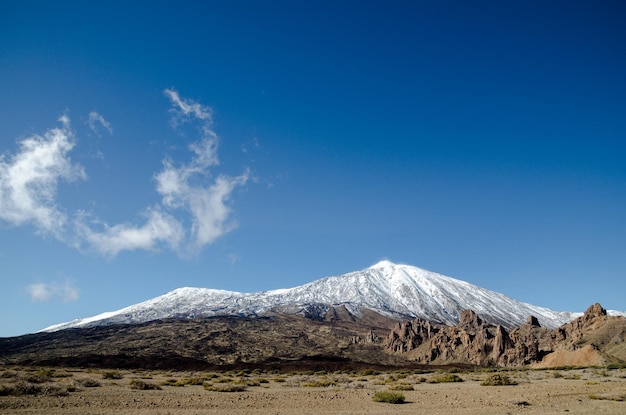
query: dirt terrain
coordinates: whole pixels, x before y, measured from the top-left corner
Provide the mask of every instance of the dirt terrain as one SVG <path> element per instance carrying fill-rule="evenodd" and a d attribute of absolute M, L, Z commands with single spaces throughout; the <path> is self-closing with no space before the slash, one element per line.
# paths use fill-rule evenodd
<path fill-rule="evenodd" d="M 367 370 L 359 372 L 316 372 L 271 373 L 259 371 L 217 372 L 194 372 L 85 369 L 0 367 L 0 412 L 4 414 L 178 414 L 182 415 L 201 414 L 404 414 L 535 414 L 626 414 L 626 369 L 592 368 L 580 369 L 520 370 L 500 372 L 484 371 L 462 371 L 457 373 L 408 371 L 382 372 Z M 376 403 L 373 398 L 377 392 L 390 390 L 405 397 L 404 404 Z M 510 380 L 515 385 L 501 386 L 482 386 L 495 375 Z"/>

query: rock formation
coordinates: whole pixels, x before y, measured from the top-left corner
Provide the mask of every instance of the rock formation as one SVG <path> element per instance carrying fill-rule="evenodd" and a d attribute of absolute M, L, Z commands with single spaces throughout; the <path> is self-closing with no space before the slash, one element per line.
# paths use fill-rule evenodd
<path fill-rule="evenodd" d="M 553 366 L 559 362 L 558 355 L 566 356 L 568 361 L 578 361 L 578 365 L 593 364 L 604 362 L 621 361 L 624 348 L 614 347 L 619 357 L 610 356 L 600 351 L 600 342 L 609 343 L 607 336 L 598 333 L 609 332 L 613 333 L 620 332 L 621 335 L 612 334 L 612 344 L 623 344 L 626 330 L 626 319 L 622 317 L 608 317 L 606 311 L 598 303 L 588 308 L 584 315 L 554 330 L 541 327 L 537 319 L 532 316 L 528 318 L 527 322 L 509 332 L 501 326 L 487 325 L 474 311 L 466 310 L 461 314 L 459 324 L 455 326 L 435 324 L 419 319 L 397 324 L 388 335 L 384 346 L 389 353 L 400 354 L 416 362 L 425 364 L 466 363 L 484 366 L 504 366 L 539 365 L 544 360 Z M 583 346 L 584 350 L 580 352 L 580 359 L 564 351 L 571 352 Z"/>

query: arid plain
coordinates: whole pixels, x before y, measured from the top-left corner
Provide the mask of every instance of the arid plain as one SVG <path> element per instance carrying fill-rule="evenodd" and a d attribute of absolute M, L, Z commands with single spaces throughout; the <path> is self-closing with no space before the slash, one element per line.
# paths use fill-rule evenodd
<path fill-rule="evenodd" d="M 0 412 L 8 414 L 178 414 L 182 415 L 203 414 L 409 414 L 564 414 L 626 414 L 626 369 L 622 367 L 564 368 L 545 370 L 524 369 L 497 372 L 481 370 L 443 372 L 401 371 L 379 372 L 368 370 L 357 372 L 299 372 L 285 373 L 256 371 L 210 372 L 196 372 L 45 368 L 0 367 Z M 404 396 L 404 404 L 374 402 L 378 393 L 387 391 Z M 498 386 L 483 385 L 494 380 L 509 380 L 512 385 Z"/>

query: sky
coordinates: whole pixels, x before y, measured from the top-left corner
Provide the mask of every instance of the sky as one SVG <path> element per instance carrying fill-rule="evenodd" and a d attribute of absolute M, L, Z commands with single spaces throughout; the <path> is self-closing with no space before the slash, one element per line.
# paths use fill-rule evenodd
<path fill-rule="evenodd" d="M 364 269 L 383 259 L 416 266 L 457 278 L 529 303 L 559 311 L 583 311 L 596 301 L 609 309 L 626 311 L 626 6 L 621 1 L 474 1 L 150 1 L 0 1 L 0 6 L 0 338 L 29 333 L 57 323 L 119 309 L 185 286 L 252 292 L 297 286 L 324 277 Z"/>

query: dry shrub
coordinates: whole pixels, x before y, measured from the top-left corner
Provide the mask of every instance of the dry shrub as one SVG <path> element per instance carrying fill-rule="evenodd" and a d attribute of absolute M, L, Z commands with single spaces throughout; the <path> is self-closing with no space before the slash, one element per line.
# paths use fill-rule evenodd
<path fill-rule="evenodd" d="M 102 378 L 105 379 L 110 379 L 114 380 L 121 379 L 123 378 L 123 374 L 121 372 L 117 371 L 106 371 L 102 373 Z"/>
<path fill-rule="evenodd" d="M 161 390 L 162 388 L 158 385 L 151 383 L 138 379 L 132 379 L 129 384 L 131 389 L 142 390 Z"/>
<path fill-rule="evenodd" d="M 79 379 L 78 382 L 81 386 L 88 388 L 100 387 L 101 383 L 97 380 L 89 378 L 82 378 L 84 379 Z"/>
<path fill-rule="evenodd" d="M 448 383 L 461 382 L 465 381 L 462 378 L 455 374 L 450 373 L 446 373 L 448 374 L 434 375 L 429 381 L 429 383 Z"/>
<path fill-rule="evenodd" d="M 606 393 L 604 394 L 595 394 L 589 395 L 589 399 L 598 400 L 623 401 L 626 401 L 626 394 L 618 395 L 620 394 L 610 394 Z"/>
<path fill-rule="evenodd" d="M 246 390 L 246 389 L 245 385 L 239 384 L 226 384 L 212 385 L 208 383 L 204 384 L 204 389 L 209 391 L 222 392 L 242 392 Z"/>
<path fill-rule="evenodd" d="M 372 399 L 376 402 L 388 403 L 395 404 L 401 404 L 405 402 L 405 397 L 402 393 L 398 392 L 390 391 L 382 391 L 375 393 Z"/>
<path fill-rule="evenodd" d="M 55 396 L 66 396 L 68 393 L 66 389 L 54 384 L 36 384 L 22 381 L 11 385 L 0 385 L 0 396 L 19 396 L 32 395 Z"/>
<path fill-rule="evenodd" d="M 517 382 L 512 380 L 507 376 L 499 373 L 495 373 L 491 375 L 481 383 L 481 386 L 500 386 L 517 385 Z"/>
<path fill-rule="evenodd" d="M 401 384 L 392 385 L 390 388 L 390 390 L 401 391 L 410 391 L 414 390 L 414 387 L 412 385 L 403 383 Z"/>

